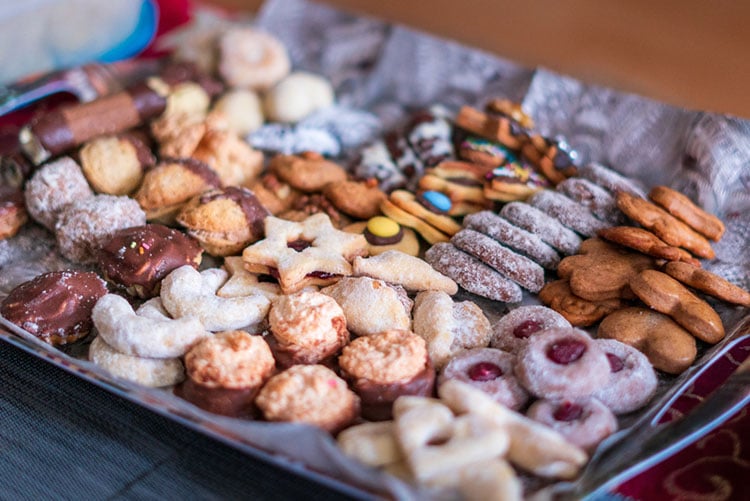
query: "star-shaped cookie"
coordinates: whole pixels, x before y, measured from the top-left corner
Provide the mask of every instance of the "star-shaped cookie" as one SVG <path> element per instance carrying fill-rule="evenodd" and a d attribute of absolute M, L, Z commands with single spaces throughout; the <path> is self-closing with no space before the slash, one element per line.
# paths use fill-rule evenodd
<path fill-rule="evenodd" d="M 283 293 L 290 294 L 310 285 L 327 285 L 352 274 L 351 261 L 357 256 L 367 255 L 367 241 L 363 235 L 345 232 L 335 229 L 327 214 L 319 213 L 310 216 L 301 222 L 293 222 L 270 216 L 265 219 L 265 238 L 246 248 L 242 256 L 245 268 L 250 272 L 271 275 L 277 278 Z"/>

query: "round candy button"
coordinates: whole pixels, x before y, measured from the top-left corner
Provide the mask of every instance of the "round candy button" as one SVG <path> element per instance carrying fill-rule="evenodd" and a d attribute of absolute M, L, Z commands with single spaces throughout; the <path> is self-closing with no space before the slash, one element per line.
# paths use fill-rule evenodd
<path fill-rule="evenodd" d="M 451 208 L 452 204 L 450 198 L 444 194 L 440 192 L 434 191 L 425 191 L 422 195 L 423 199 L 438 210 L 442 212 L 448 212 Z"/>
<path fill-rule="evenodd" d="M 379 237 L 393 237 L 399 233 L 400 227 L 395 221 L 383 216 L 375 216 L 368 221 L 367 226 L 367 230 L 373 235 Z"/>

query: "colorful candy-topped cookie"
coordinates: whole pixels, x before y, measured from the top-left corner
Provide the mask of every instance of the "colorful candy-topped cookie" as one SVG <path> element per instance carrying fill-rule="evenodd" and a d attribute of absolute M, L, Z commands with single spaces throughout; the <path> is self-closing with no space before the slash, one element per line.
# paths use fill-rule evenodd
<path fill-rule="evenodd" d="M 452 125 L 446 117 L 448 111 L 438 107 L 433 107 L 428 110 L 422 111 L 413 115 L 409 124 L 407 136 L 409 143 L 419 159 L 427 167 L 434 166 L 447 159 L 454 158 L 455 152 L 451 139 L 452 131 Z"/>
<path fill-rule="evenodd" d="M 410 255 L 415 256 L 419 253 L 420 246 L 415 233 L 412 229 L 401 225 L 392 219 L 385 216 L 375 216 L 367 221 L 359 222 L 350 225 L 344 228 L 345 231 L 364 234 L 368 244 L 368 250 L 370 255 L 377 255 L 389 250 L 398 250 Z"/>
<path fill-rule="evenodd" d="M 396 190 L 380 205 L 383 213 L 400 224 L 414 229 L 430 243 L 446 241 L 461 229 L 460 224 L 450 217 L 452 206 L 450 199 L 444 194 L 436 191 L 425 191 L 416 196 L 406 190 Z"/>
<path fill-rule="evenodd" d="M 461 141 L 459 148 L 458 155 L 461 158 L 476 163 L 493 167 L 502 165 L 515 156 L 511 150 L 498 142 L 489 140 L 481 137 L 470 135 Z"/>
<path fill-rule="evenodd" d="M 489 199 L 507 202 L 526 199 L 535 192 L 550 186 L 549 181 L 543 176 L 537 173 L 533 167 L 527 163 L 519 161 L 515 155 L 511 154 L 507 157 L 510 161 L 493 169 L 486 177 L 484 195 Z"/>

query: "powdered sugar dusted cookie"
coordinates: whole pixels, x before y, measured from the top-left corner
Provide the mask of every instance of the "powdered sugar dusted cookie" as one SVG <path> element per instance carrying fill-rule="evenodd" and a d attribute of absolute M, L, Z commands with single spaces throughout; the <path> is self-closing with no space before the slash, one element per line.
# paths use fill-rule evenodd
<path fill-rule="evenodd" d="M 533 403 L 527 413 L 528 417 L 544 424 L 559 432 L 572 443 L 586 450 L 591 451 L 605 438 L 615 432 L 618 427 L 616 417 L 606 406 L 595 398 L 586 398 L 582 399 L 562 399 L 552 400 L 542 399 Z"/>
<path fill-rule="evenodd" d="M 644 198 L 646 197 L 645 188 L 642 183 L 632 178 L 625 177 L 612 169 L 601 164 L 593 162 L 578 169 L 578 176 L 587 179 L 608 190 L 614 194 L 622 191 Z"/>
<path fill-rule="evenodd" d="M 550 308 L 539 305 L 530 305 L 515 308 L 501 318 L 494 324 L 492 337 L 490 343 L 492 347 L 515 353 L 519 351 L 528 341 L 531 336 L 548 328 L 557 327 L 565 328 L 572 326 L 562 315 Z"/>
<path fill-rule="evenodd" d="M 451 379 L 457 379 L 483 391 L 489 395 L 497 402 L 513 410 L 517 410 L 525 404 L 529 396 L 520 384 L 514 374 L 513 367 L 515 356 L 497 349 L 489 348 L 475 348 L 457 354 L 445 367 L 439 375 L 439 384 Z"/>
<path fill-rule="evenodd" d="M 446 293 L 437 291 L 420 292 L 415 300 L 413 331 L 425 339 L 430 357 L 436 368 L 441 368 L 455 355 L 467 349 L 487 346 L 491 333 L 489 321 L 479 307 L 471 301 L 455 302 Z"/>
<path fill-rule="evenodd" d="M 510 222 L 536 235 L 545 242 L 561 252 L 568 255 L 576 253 L 581 243 L 581 239 L 571 230 L 567 228 L 557 220 L 534 207 L 522 202 L 512 202 L 505 205 L 501 210 L 500 215 Z"/>
<path fill-rule="evenodd" d="M 457 294 L 457 284 L 450 278 L 442 274 L 422 259 L 395 250 L 391 250 L 373 257 L 355 257 L 353 264 L 353 274 L 359 276 L 367 276 L 383 280 L 390 283 L 400 285 L 409 291 L 416 291 L 435 290 L 442 291 L 450 295 Z"/>
<path fill-rule="evenodd" d="M 79 165 L 71 157 L 63 157 L 42 166 L 30 177 L 25 186 L 25 197 L 26 207 L 31 218 L 49 229 L 53 229 L 61 211 L 73 202 L 94 196 L 94 192 L 89 185 Z"/>
<path fill-rule="evenodd" d="M 646 405 L 653 396 L 656 390 L 658 382 L 656 374 L 646 355 L 631 346 L 614 339 L 598 339 L 594 341 L 604 350 L 610 364 L 610 376 L 607 384 L 592 395 L 600 401 L 616 414 L 622 414 L 634 411 Z"/>
<path fill-rule="evenodd" d="M 625 222 L 625 218 L 617 206 L 614 197 L 606 190 L 588 179 L 577 177 L 573 177 L 563 181 L 556 186 L 556 190 L 589 209 L 596 217 L 613 225 L 618 225 Z"/>
<path fill-rule="evenodd" d="M 589 209 L 579 204 L 562 194 L 551 190 L 542 190 L 537 192 L 529 198 L 528 203 L 560 221 L 566 226 L 571 229 L 582 235 L 590 237 L 595 236 L 598 230 L 609 226 L 610 225 L 596 218 Z"/>

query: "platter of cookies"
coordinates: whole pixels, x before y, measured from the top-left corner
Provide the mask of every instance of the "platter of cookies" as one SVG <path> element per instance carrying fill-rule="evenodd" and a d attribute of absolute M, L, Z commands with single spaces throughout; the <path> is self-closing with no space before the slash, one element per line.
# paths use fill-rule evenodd
<path fill-rule="evenodd" d="M 639 432 L 647 443 L 664 430 L 655 426 L 682 389 L 750 335 L 748 277 L 733 272 L 744 263 L 720 245 L 738 236 L 735 213 L 711 211 L 676 183 L 651 183 L 576 152 L 576 143 L 545 131 L 519 101 L 496 95 L 406 109 L 390 122 L 370 109 L 343 106 L 334 78 L 299 70 L 284 43 L 272 33 L 246 25 L 232 25 L 213 34 L 210 52 L 219 58 L 206 67 L 200 59 L 165 62 L 160 72 L 118 94 L 44 111 L 20 129 L 16 149 L 3 155 L 0 209 L 0 338 L 172 419 L 285 468 L 301 462 L 305 475 L 361 496 L 520 499 L 542 491 L 579 496 L 596 491 L 713 427 L 747 401 L 747 388 L 716 404 L 695 429 L 669 431 L 662 450 L 633 451 L 624 438 Z"/>

